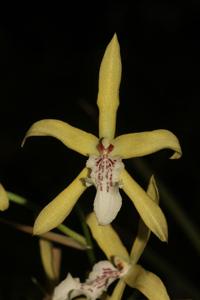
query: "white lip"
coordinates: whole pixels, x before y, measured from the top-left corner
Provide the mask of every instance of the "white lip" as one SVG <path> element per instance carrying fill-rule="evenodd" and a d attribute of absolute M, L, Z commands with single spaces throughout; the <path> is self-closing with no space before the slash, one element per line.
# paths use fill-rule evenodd
<path fill-rule="evenodd" d="M 122 200 L 121 196 L 119 192 L 119 187 L 121 187 L 121 183 L 119 179 L 120 173 L 124 166 L 120 157 L 112 157 L 109 155 L 102 155 L 97 156 L 90 156 L 87 161 L 86 166 L 91 169 L 90 177 L 85 182 L 93 183 L 96 187 L 97 191 L 94 201 L 94 210 L 98 220 L 99 224 L 104 225 L 110 224 L 115 218 L 120 209 L 122 204 Z"/>

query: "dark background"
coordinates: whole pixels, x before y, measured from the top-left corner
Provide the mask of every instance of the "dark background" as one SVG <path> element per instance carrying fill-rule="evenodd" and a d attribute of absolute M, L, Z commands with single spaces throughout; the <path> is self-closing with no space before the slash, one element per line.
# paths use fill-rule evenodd
<path fill-rule="evenodd" d="M 85 164 L 85 158 L 68 149 L 55 139 L 46 137 L 29 139 L 23 149 L 19 146 L 29 126 L 39 119 L 48 118 L 59 119 L 97 135 L 98 131 L 98 112 L 96 104 L 99 66 L 106 46 L 116 31 L 120 43 L 123 71 L 120 92 L 121 101 L 117 122 L 117 134 L 165 128 L 176 134 L 180 141 L 183 152 L 182 159 L 175 161 L 169 160 L 170 151 L 164 150 L 141 159 L 127 160 L 127 168 L 139 183 L 146 188 L 150 174 L 154 173 L 159 185 L 161 197 L 161 206 L 167 218 L 169 227 L 169 244 L 163 244 L 153 236 L 141 260 L 142 265 L 159 275 L 165 283 L 172 299 L 188 298 L 200 300 L 199 277 L 199 256 L 200 252 L 199 225 L 199 105 L 200 91 L 199 87 L 200 51 L 200 1 L 148 1 L 144 0 L 131 3 L 125 1 L 78 2 L 62 4 L 57 3 L 45 5 L 19 5 L 1 8 L 0 17 L 0 169 L 1 181 L 7 190 L 20 194 L 35 202 L 42 207 L 46 204 L 73 179 Z M 37 238 L 15 231 L 2 223 L 0 227 L 1 245 L 0 299 L 32 299 L 25 295 L 37 290 L 30 278 L 35 277 L 42 282 L 43 278 L 38 247 Z M 123 207 L 114 225 L 121 234 L 126 245 L 130 247 L 132 238 L 135 234 L 138 217 L 132 205 L 123 193 Z M 86 255 L 77 251 L 64 248 L 62 279 L 69 270 L 74 276 L 78 276 L 87 270 L 88 264 Z M 35 217 L 23 208 L 11 203 L 9 210 L 0 214 L 2 218 L 8 219 L 32 225 Z M 79 202 L 85 212 L 91 211 L 95 189 L 91 189 Z M 74 211 L 67 220 L 65 224 L 80 231 L 80 224 Z"/>

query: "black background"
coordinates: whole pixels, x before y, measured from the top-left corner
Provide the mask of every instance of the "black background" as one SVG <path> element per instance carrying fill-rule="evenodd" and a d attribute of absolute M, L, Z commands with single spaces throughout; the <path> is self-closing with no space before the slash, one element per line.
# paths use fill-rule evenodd
<path fill-rule="evenodd" d="M 169 227 L 169 244 L 162 244 L 153 235 L 141 261 L 146 268 L 155 272 L 163 279 L 172 298 L 176 299 L 183 298 L 200 299 L 199 280 L 199 241 L 191 236 L 199 227 L 199 105 L 200 91 L 199 87 L 200 51 L 200 1 L 148 1 L 144 0 L 131 3 L 126 1 L 77 2 L 64 4 L 56 3 L 43 6 L 39 4 L 19 5 L 1 8 L 0 17 L 0 167 L 1 181 L 7 190 L 20 194 L 42 206 L 46 204 L 72 180 L 85 164 L 85 158 L 70 150 L 53 138 L 30 138 L 22 149 L 20 145 L 29 126 L 39 119 L 50 118 L 60 119 L 94 134 L 98 135 L 98 112 L 96 104 L 99 66 L 106 46 L 116 31 L 119 39 L 123 69 L 120 96 L 121 101 L 117 121 L 117 134 L 165 128 L 176 134 L 182 146 L 183 154 L 181 160 L 173 161 L 168 159 L 172 153 L 167 149 L 140 159 L 128 160 L 126 167 L 142 186 L 146 188 L 150 174 L 154 173 L 159 182 L 161 197 L 161 206 L 167 218 Z M 42 282 L 43 278 L 38 247 L 37 238 L 18 232 L 2 224 L 0 229 L 1 235 L 1 270 L 0 299 L 30 299 L 25 296 L 29 291 L 36 292 L 30 277 L 36 277 Z M 138 217 L 126 196 L 122 193 L 124 198 L 122 210 L 114 224 L 121 234 L 125 244 L 130 247 L 132 238 L 135 234 Z M 69 271 L 75 276 L 79 276 L 87 270 L 88 266 L 86 255 L 75 250 L 64 250 L 63 268 L 61 278 Z M 35 217 L 23 208 L 11 203 L 9 210 L 2 213 L 0 217 L 32 225 Z M 78 201 L 85 211 L 91 211 L 94 192 L 93 188 Z M 81 231 L 76 214 L 72 213 L 66 221 L 67 225 Z M 179 205 L 182 214 L 174 214 L 174 208 L 170 209 L 169 203 Z M 193 230 L 188 234 L 187 219 Z M 170 196 L 166 198 L 166 189 Z"/>

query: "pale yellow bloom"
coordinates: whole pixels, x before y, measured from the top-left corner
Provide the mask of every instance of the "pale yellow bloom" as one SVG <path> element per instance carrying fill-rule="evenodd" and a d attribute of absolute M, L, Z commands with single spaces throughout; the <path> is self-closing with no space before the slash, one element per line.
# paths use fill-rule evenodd
<path fill-rule="evenodd" d="M 135 181 L 124 168 L 124 166 L 121 160 L 150 154 L 165 148 L 172 149 L 174 152 L 170 159 L 178 159 L 181 155 L 181 149 L 178 140 L 174 134 L 167 130 L 163 129 L 138 133 L 125 134 L 115 138 L 116 118 L 117 109 L 119 104 L 119 89 L 121 78 L 121 64 L 119 44 L 115 34 L 106 49 L 101 65 L 99 76 L 99 87 L 97 103 L 99 110 L 99 139 L 90 133 L 85 132 L 70 125 L 62 121 L 49 119 L 39 121 L 33 124 L 26 134 L 24 141 L 31 136 L 52 136 L 58 139 L 69 148 L 83 155 L 89 157 L 85 167 L 74 181 L 43 209 L 40 213 L 35 222 L 34 229 L 34 234 L 41 234 L 54 228 L 60 224 L 68 216 L 78 199 L 88 186 L 92 184 L 97 188 L 97 193 L 94 202 L 94 210 L 100 224 L 109 224 L 116 216 L 121 206 L 121 196 L 118 188 L 122 188 L 132 201 L 144 222 L 162 241 L 167 240 L 167 224 L 164 215 L 159 207 Z"/>
<path fill-rule="evenodd" d="M 2 184 L 0 184 L 0 210 L 3 211 L 7 209 L 8 209 L 9 205 L 9 199 L 7 193 Z"/>
<path fill-rule="evenodd" d="M 112 261 L 114 259 L 118 258 L 119 263 L 121 260 L 121 265 L 125 264 L 129 266 L 128 272 L 123 276 L 119 280 L 111 296 L 107 296 L 106 300 L 121 300 L 123 295 L 124 290 L 127 285 L 132 288 L 136 288 L 142 293 L 150 300 L 169 300 L 169 296 L 164 285 L 159 277 L 152 273 L 144 269 L 141 265 L 137 264 L 138 261 L 148 241 L 150 235 L 150 231 L 146 225 L 144 224 L 142 220 L 140 222 L 137 236 L 133 243 L 131 251 L 129 255 L 127 250 L 122 243 L 119 237 L 112 227 L 111 225 L 102 226 L 98 224 L 96 217 L 94 213 L 93 213 L 88 216 L 87 222 L 91 230 L 93 236 L 96 241 L 105 254 L 108 259 Z M 150 197 L 158 204 L 158 193 L 155 181 L 153 177 L 152 177 L 149 184 L 147 192 Z"/>

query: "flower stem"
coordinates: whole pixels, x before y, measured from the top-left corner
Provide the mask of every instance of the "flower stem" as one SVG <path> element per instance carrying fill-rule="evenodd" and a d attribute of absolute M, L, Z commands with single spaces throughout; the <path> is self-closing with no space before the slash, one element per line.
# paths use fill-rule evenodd
<path fill-rule="evenodd" d="M 17 204 L 25 207 L 30 210 L 35 212 L 39 211 L 39 207 L 36 204 L 29 200 L 19 195 L 9 191 L 7 191 L 8 196 L 10 201 L 11 201 Z M 72 238 L 84 246 L 87 245 L 86 238 L 80 234 L 63 224 L 60 224 L 57 228 L 59 231 Z M 90 246 L 89 243 L 88 246 Z"/>
<path fill-rule="evenodd" d="M 85 220 L 85 216 L 82 209 L 81 209 L 79 204 L 76 204 L 76 211 L 79 217 L 81 224 L 82 228 L 87 244 L 89 247 L 90 248 L 86 250 L 90 264 L 92 265 L 96 262 L 96 258 L 95 256 L 93 244 L 90 232 L 87 225 Z"/>
<path fill-rule="evenodd" d="M 19 195 L 12 192 L 7 191 L 8 196 L 9 200 L 15 203 L 23 206 L 33 211 L 37 211 L 38 209 L 38 208 L 34 203 L 27 199 Z"/>
<path fill-rule="evenodd" d="M 77 241 L 84 245 L 87 245 L 86 238 L 83 237 L 83 236 L 76 232 L 71 229 L 63 224 L 61 224 L 56 228 L 60 231 L 66 235 L 71 237 Z M 89 244 L 88 245 L 89 247 Z"/>

